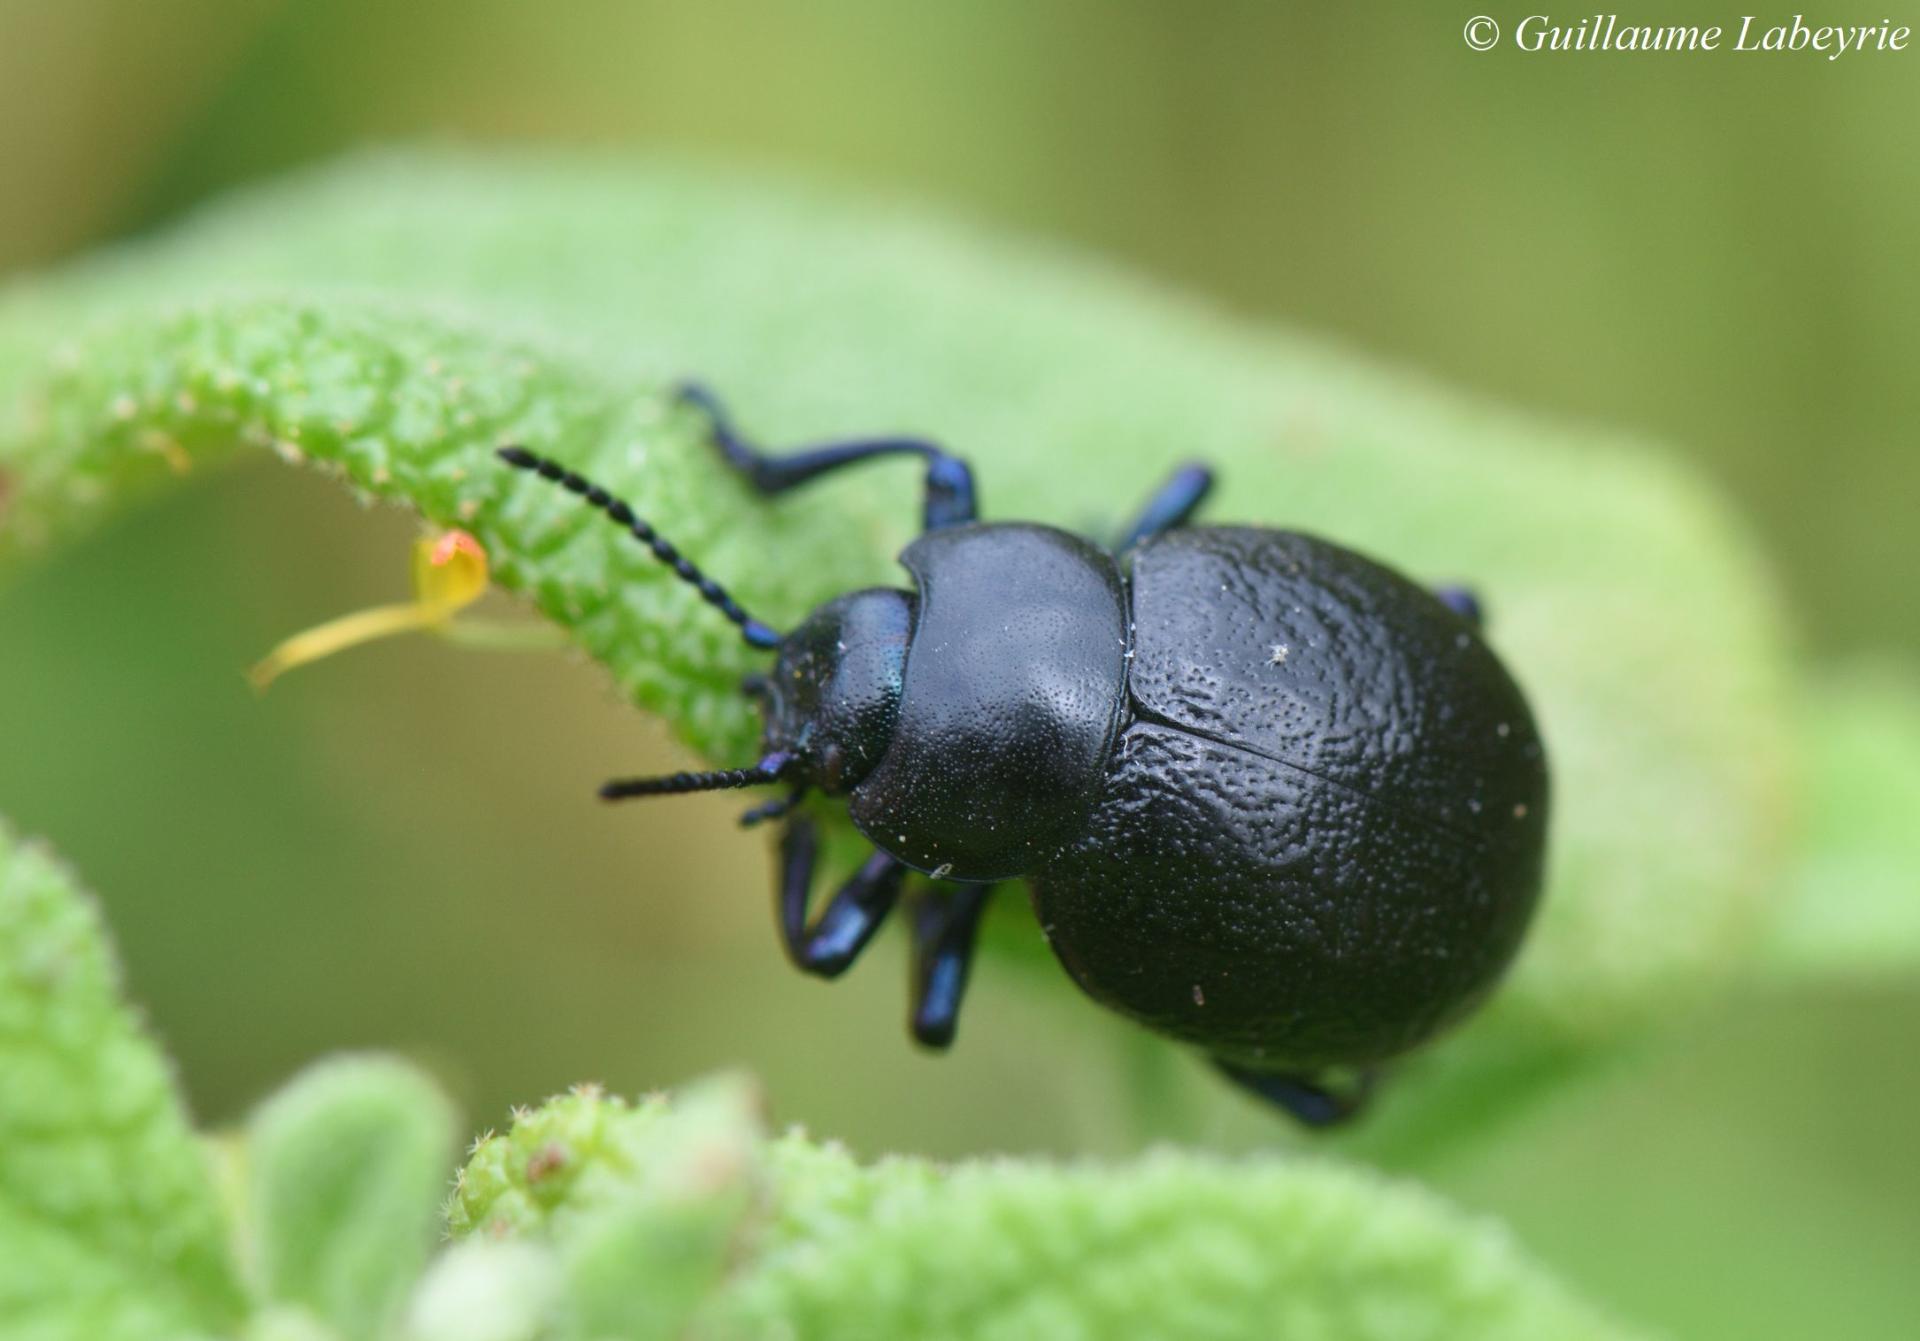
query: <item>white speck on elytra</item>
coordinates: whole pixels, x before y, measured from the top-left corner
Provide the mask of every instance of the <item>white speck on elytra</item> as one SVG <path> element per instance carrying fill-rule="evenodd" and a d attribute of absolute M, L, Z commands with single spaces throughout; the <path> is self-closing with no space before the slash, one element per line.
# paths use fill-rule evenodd
<path fill-rule="evenodd" d="M 938 880 L 946 878 L 951 872 L 954 864 L 950 862 L 941 864 L 930 872 L 930 878 Z"/>
<path fill-rule="evenodd" d="M 1523 803 L 1517 803 L 1513 808 L 1513 815 L 1516 820 L 1520 820 L 1525 819 L 1528 813 L 1528 807 Z"/>
<path fill-rule="evenodd" d="M 1510 723 L 1502 722 L 1497 725 L 1496 729 L 1497 735 L 1504 739 L 1510 736 L 1511 732 Z"/>
<path fill-rule="evenodd" d="M 1271 647 L 1268 664 L 1272 666 L 1282 665 L 1286 662 L 1290 653 L 1290 648 L 1284 644 L 1276 644 Z"/>
<path fill-rule="evenodd" d="M 1195 984 L 1192 989 L 1192 997 L 1195 1005 L 1202 1007 L 1206 1004 L 1203 990 L 1201 984 Z"/>

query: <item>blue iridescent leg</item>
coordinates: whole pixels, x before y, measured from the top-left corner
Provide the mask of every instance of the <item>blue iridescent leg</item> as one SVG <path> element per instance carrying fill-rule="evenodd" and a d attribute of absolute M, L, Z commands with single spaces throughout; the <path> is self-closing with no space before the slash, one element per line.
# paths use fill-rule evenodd
<path fill-rule="evenodd" d="M 946 1049 L 954 1039 L 960 1005 L 965 991 L 979 923 L 993 885 L 970 884 L 953 887 L 950 893 L 928 894 L 915 907 L 912 976 L 913 1005 L 909 1028 L 915 1040 L 930 1048 Z"/>
<path fill-rule="evenodd" d="M 1352 1087 L 1344 1092 L 1334 1090 L 1320 1080 L 1297 1075 L 1254 1072 L 1214 1058 L 1216 1068 L 1240 1086 L 1283 1109 L 1305 1126 L 1321 1129 L 1346 1123 L 1362 1113 L 1371 1097 L 1376 1075 L 1370 1071 L 1362 1072 Z"/>
<path fill-rule="evenodd" d="M 817 835 L 812 822 L 800 816 L 790 821 L 782 838 L 782 866 L 778 910 L 782 942 L 792 963 L 806 973 L 833 979 L 850 967 L 896 904 L 906 869 L 902 863 L 877 851 L 829 902 L 816 919 L 808 920 L 817 849 Z"/>
<path fill-rule="evenodd" d="M 1214 482 L 1212 472 L 1202 464 L 1190 463 L 1179 468 L 1150 498 L 1114 549 L 1121 554 L 1150 539 L 1186 524 L 1204 500 Z"/>
<path fill-rule="evenodd" d="M 1478 629 L 1484 625 L 1484 607 L 1476 594 L 1471 588 L 1457 585 L 1445 585 L 1434 588 L 1435 597 Z"/>
<path fill-rule="evenodd" d="M 886 853 L 876 852 L 846 884 L 837 892 L 810 927 L 799 956 L 803 970 L 831 979 L 848 969 L 895 906 L 907 868 Z"/>
<path fill-rule="evenodd" d="M 929 441 L 908 437 L 887 437 L 821 444 L 787 453 L 771 454 L 758 449 L 736 431 L 718 399 L 700 383 L 686 383 L 677 388 L 678 398 L 701 409 L 710 420 L 714 443 L 726 461 L 763 494 L 776 494 L 846 466 L 871 459 L 904 455 L 918 456 L 926 462 L 924 525 L 928 531 L 972 521 L 977 517 L 976 489 L 969 465 Z"/>

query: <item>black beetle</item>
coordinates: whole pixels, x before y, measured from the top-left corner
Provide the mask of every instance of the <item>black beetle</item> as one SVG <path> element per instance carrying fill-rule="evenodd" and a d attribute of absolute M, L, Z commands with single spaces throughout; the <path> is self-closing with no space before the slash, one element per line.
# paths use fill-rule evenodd
<path fill-rule="evenodd" d="M 1155 1030 L 1203 1049 L 1225 1074 L 1314 1126 L 1349 1118 L 1367 1097 L 1376 1068 L 1459 1020 L 1486 995 L 1517 950 L 1541 886 L 1548 788 L 1544 749 L 1522 692 L 1478 633 L 1478 603 L 1464 590 L 1429 591 L 1365 557 L 1313 537 L 1280 530 L 1186 525 L 1212 484 L 1206 468 L 1183 466 L 1155 495 L 1112 551 L 1043 524 L 977 522 L 972 471 L 925 440 L 887 437 L 768 456 L 740 437 L 709 393 L 690 385 L 680 394 L 709 417 L 717 449 L 759 491 L 773 495 L 856 461 L 907 454 L 926 461 L 925 533 L 902 553 L 915 590 L 864 589 L 827 601 L 784 637 L 756 619 L 606 490 L 518 446 L 499 455 L 580 495 L 633 533 L 778 662 L 745 686 L 764 709 L 764 758 L 750 767 L 607 783 L 607 799 L 789 782 L 789 796 L 747 812 L 746 822 L 787 815 L 807 789 L 842 797 L 875 852 L 810 921 L 817 834 L 803 814 L 787 818 L 778 891 L 779 929 L 799 968 L 828 978 L 846 970 L 896 903 L 909 869 L 952 885 L 914 904 L 912 1034 L 933 1048 L 951 1043 L 980 915 L 996 883 L 1025 878 L 1043 931 L 1067 971 L 1091 997 Z"/>

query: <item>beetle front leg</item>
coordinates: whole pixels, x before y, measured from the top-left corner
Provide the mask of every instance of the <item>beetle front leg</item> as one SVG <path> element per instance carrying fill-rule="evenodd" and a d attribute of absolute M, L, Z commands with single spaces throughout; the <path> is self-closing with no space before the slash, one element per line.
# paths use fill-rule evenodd
<path fill-rule="evenodd" d="M 826 978 L 836 977 L 848 969 L 895 906 L 907 869 L 900 861 L 877 850 L 832 898 L 808 930 L 796 958 L 802 970 Z"/>
<path fill-rule="evenodd" d="M 1349 1122 L 1365 1110 L 1374 1089 L 1376 1074 L 1373 1070 L 1362 1071 L 1353 1085 L 1344 1091 L 1334 1089 L 1319 1078 L 1293 1074 L 1255 1072 L 1215 1058 L 1215 1067 L 1235 1083 L 1284 1110 L 1305 1126 L 1322 1129 Z"/>
<path fill-rule="evenodd" d="M 913 437 L 881 437 L 820 444 L 780 454 L 766 452 L 749 442 L 735 428 L 716 395 L 699 383 L 687 382 L 675 389 L 678 398 L 700 409 L 709 418 L 713 441 L 723 458 L 759 492 L 770 495 L 781 493 L 825 474 L 859 462 L 888 456 L 913 455 L 926 461 L 923 517 L 925 529 L 934 530 L 975 521 L 978 509 L 975 484 L 969 464 L 929 441 Z"/>
<path fill-rule="evenodd" d="M 921 1044 L 938 1050 L 950 1046 L 955 1036 L 958 1014 L 967 983 L 979 922 L 993 886 L 984 884 L 961 885 L 948 895 L 928 893 L 915 906 L 910 1032 Z"/>
<path fill-rule="evenodd" d="M 784 949 L 795 966 L 805 969 L 804 952 L 808 913 L 818 853 L 818 835 L 814 823 L 804 816 L 795 816 L 788 821 L 782 833 L 780 844 L 781 864 L 776 903 L 777 920 Z"/>
<path fill-rule="evenodd" d="M 778 917 L 783 945 L 791 962 L 803 972 L 830 979 L 839 976 L 854 962 L 896 904 L 906 867 L 889 855 L 876 851 L 853 877 L 842 886 L 815 920 L 808 920 L 818 848 L 817 833 L 811 820 L 799 816 L 789 822 L 781 840 L 782 870 L 778 893 Z"/>

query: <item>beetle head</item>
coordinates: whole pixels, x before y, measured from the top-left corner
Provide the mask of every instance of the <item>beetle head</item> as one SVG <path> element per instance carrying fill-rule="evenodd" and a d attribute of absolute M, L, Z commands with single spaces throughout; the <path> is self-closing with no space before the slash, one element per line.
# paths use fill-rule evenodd
<path fill-rule="evenodd" d="M 779 652 L 773 675 L 751 677 L 745 687 L 762 699 L 765 716 L 765 755 L 751 766 L 609 781 L 599 792 L 607 800 L 749 787 L 785 781 L 796 785 L 787 800 L 756 808 L 743 818 L 748 824 L 787 811 L 810 786 L 835 795 L 849 791 L 880 761 L 894 732 L 914 611 L 911 595 L 882 587 L 851 592 L 817 608 L 798 628 L 785 636 L 749 614 L 728 593 L 618 497 L 569 468 L 517 445 L 496 452 L 508 465 L 533 474 L 577 496 L 621 526 L 738 629 L 749 646 Z"/>
<path fill-rule="evenodd" d="M 877 764 L 888 746 L 895 727 L 913 615 L 913 599 L 905 592 L 882 587 L 854 591 L 823 604 L 782 640 L 773 674 L 748 686 L 761 698 L 766 719 L 763 741 L 765 752 L 792 757 L 786 775 L 831 795 L 847 793 Z"/>

